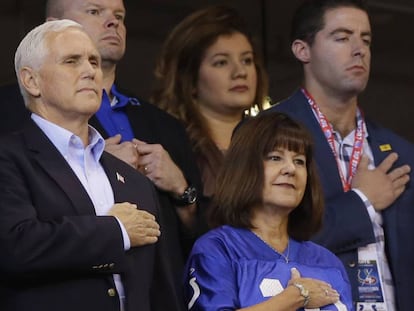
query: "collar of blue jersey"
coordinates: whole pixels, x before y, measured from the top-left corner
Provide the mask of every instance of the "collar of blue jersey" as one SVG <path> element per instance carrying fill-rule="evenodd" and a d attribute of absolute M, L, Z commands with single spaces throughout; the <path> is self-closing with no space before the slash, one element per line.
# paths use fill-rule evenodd
<path fill-rule="evenodd" d="M 120 109 L 128 105 L 128 104 L 135 105 L 140 105 L 138 99 L 133 97 L 129 97 L 119 92 L 116 87 L 114 83 L 111 88 L 111 92 L 114 97 L 116 100 L 116 104 L 110 107 L 114 110 Z M 110 103 L 109 98 L 109 97 L 105 90 L 103 90 L 103 97 L 107 98 Z"/>

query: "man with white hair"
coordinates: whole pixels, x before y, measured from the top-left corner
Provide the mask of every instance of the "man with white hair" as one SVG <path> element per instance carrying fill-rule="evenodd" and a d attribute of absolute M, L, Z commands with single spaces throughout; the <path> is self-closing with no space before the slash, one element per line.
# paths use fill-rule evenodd
<path fill-rule="evenodd" d="M 94 42 L 101 56 L 104 83 L 101 107 L 90 120 L 90 124 L 94 126 L 106 140 L 105 150 L 128 163 L 147 176 L 155 185 L 160 201 L 161 211 L 160 215 L 163 233 L 166 237 L 170 255 L 166 259 L 174 269 L 177 289 L 181 290 L 181 285 L 184 263 L 195 237 L 202 232 L 199 227 L 205 227 L 205 221 L 199 209 L 197 193 L 201 186 L 200 176 L 192 149 L 184 127 L 180 122 L 154 105 L 137 98 L 130 92 L 123 89 L 116 79 L 117 66 L 125 54 L 127 29 L 125 23 L 127 12 L 123 0 L 48 0 L 46 6 L 46 19 L 70 19 L 82 24 Z M 135 68 L 137 83 L 143 78 L 139 68 Z M 199 219 L 203 226 L 196 226 Z"/>
<path fill-rule="evenodd" d="M 155 190 L 149 180 L 125 163 L 104 151 L 105 141 L 94 128 L 88 125 L 89 119 L 100 107 L 103 85 L 100 54 L 88 35 L 78 23 L 68 20 L 45 22 L 27 34 L 17 49 L 15 59 L 16 73 L 26 106 L 31 112 L 31 120 L 21 131 L 3 137 L 0 142 L 0 236 L 0 310 L 78 311 L 87 310 L 174 310 L 174 296 L 168 270 L 160 263 L 163 256 L 163 241 L 158 223 L 158 202 Z M 164 293 L 162 300 L 158 296 L 160 292 Z"/>
<path fill-rule="evenodd" d="M 181 290 L 181 282 L 185 260 L 196 237 L 206 230 L 206 223 L 197 198 L 198 189 L 201 189 L 201 179 L 188 137 L 182 124 L 177 120 L 154 105 L 137 98 L 128 91 L 123 90 L 116 78 L 117 66 L 125 54 L 127 29 L 125 23 L 126 10 L 123 0 L 46 0 L 46 19 L 69 19 L 80 23 L 92 39 L 101 55 L 103 75 L 103 90 L 100 109 L 88 121 L 105 139 L 105 150 L 129 164 L 148 177 L 154 183 L 160 202 L 160 220 L 169 253 L 165 259 L 172 267 L 177 290 Z M 2 114 L 8 117 L 0 121 L 0 135 L 20 128 L 30 116 L 25 110 L 17 87 L 8 85 L 0 88 L 0 120 Z M 137 67 L 136 80 L 145 78 Z"/>

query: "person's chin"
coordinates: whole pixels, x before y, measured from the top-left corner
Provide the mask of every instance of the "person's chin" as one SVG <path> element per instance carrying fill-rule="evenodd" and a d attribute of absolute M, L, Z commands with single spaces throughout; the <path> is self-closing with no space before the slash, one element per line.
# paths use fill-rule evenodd
<path fill-rule="evenodd" d="M 118 45 L 107 45 L 104 47 L 100 47 L 100 52 L 102 60 L 106 61 L 110 61 L 116 63 L 122 59 L 125 53 L 125 49 Z"/>
<path fill-rule="evenodd" d="M 84 106 L 86 111 L 93 111 L 94 114 L 99 108 L 101 104 L 101 98 L 97 98 L 99 97 L 95 94 L 96 95 L 90 94 L 87 95 L 80 99 L 81 105 Z"/>
<path fill-rule="evenodd" d="M 253 100 L 249 97 L 247 98 L 239 98 L 234 100 L 234 106 L 235 106 L 241 109 L 248 109 L 252 107 L 253 105 Z"/>
<path fill-rule="evenodd" d="M 350 91 L 357 94 L 362 93 L 365 89 L 367 85 L 368 84 L 364 81 L 360 81 L 360 82 L 355 83 L 350 87 Z"/>

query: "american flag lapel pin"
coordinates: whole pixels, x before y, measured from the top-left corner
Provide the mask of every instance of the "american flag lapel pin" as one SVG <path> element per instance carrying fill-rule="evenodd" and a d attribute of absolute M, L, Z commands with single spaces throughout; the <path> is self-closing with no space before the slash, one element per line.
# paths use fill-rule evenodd
<path fill-rule="evenodd" d="M 116 176 L 118 181 L 122 183 L 125 183 L 125 178 L 117 172 L 116 171 Z"/>
<path fill-rule="evenodd" d="M 392 149 L 390 144 L 383 144 L 379 146 L 379 149 L 383 152 L 387 151 L 391 151 Z"/>

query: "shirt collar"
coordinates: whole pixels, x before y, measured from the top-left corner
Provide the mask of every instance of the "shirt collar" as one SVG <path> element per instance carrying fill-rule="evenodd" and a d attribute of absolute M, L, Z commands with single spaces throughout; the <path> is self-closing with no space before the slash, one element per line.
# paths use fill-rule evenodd
<path fill-rule="evenodd" d="M 354 141 L 356 128 L 350 132 L 346 137 L 341 137 L 341 135 L 335 130 L 333 131 L 336 139 L 338 142 L 342 141 L 347 144 L 353 145 Z M 358 108 L 357 107 L 356 118 L 356 123 L 360 122 L 361 119 L 363 119 L 363 115 L 360 109 Z M 365 139 L 368 139 L 369 135 L 366 125 L 366 122 L 363 122 L 362 125 L 363 130 Z"/>
<path fill-rule="evenodd" d="M 64 157 L 69 153 L 69 147 L 83 148 L 82 142 L 80 137 L 65 129 L 45 119 L 34 113 L 30 114 L 32 119 L 46 135 L 52 143 Z M 88 126 L 88 143 L 96 161 L 100 161 L 99 160 L 104 150 L 105 145 L 105 141 L 96 129 L 89 125 Z"/>
<path fill-rule="evenodd" d="M 110 102 L 110 104 L 112 109 L 119 109 L 124 107 L 129 104 L 136 105 L 140 105 L 139 100 L 133 97 L 129 97 L 119 92 L 114 84 L 111 88 L 111 94 L 114 96 L 112 102 Z M 103 96 L 109 101 L 109 97 L 105 90 L 103 92 Z"/>

